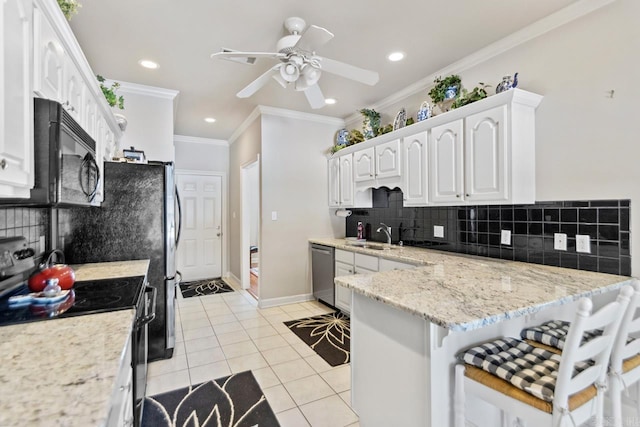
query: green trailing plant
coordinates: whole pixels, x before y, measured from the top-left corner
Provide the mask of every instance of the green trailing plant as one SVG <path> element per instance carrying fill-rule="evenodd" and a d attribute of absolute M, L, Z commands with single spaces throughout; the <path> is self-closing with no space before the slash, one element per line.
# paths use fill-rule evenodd
<path fill-rule="evenodd" d="M 365 130 L 364 137 L 368 139 L 377 136 L 379 133 L 380 125 L 380 121 L 381 115 L 376 111 L 372 109 L 361 109 L 359 112 L 363 115 L 364 119 L 363 124 L 363 130 Z M 370 135 L 366 130 L 368 123 L 371 129 Z"/>
<path fill-rule="evenodd" d="M 82 5 L 76 0 L 57 0 L 58 4 L 66 19 L 69 20 L 76 14 L 78 13 L 78 9 Z"/>
<path fill-rule="evenodd" d="M 330 153 L 333 154 L 346 147 L 345 145 L 333 145 L 330 149 Z"/>
<path fill-rule="evenodd" d="M 428 93 L 431 99 L 435 103 L 439 103 L 444 101 L 446 92 L 448 88 L 452 86 L 457 88 L 457 92 L 459 93 L 461 88 L 461 78 L 457 75 L 451 75 L 444 78 L 438 77 L 435 78 L 434 83 L 435 84 Z"/>
<path fill-rule="evenodd" d="M 353 145 L 364 141 L 365 140 L 364 135 L 360 131 L 356 129 L 352 129 L 349 133 L 347 138 L 348 144 L 349 145 Z"/>
<path fill-rule="evenodd" d="M 409 117 L 406 122 L 406 126 L 407 126 L 411 125 L 415 123 L 415 121 L 413 117 Z"/>
<path fill-rule="evenodd" d="M 380 135 L 388 133 L 392 131 L 393 131 L 393 126 L 392 124 L 388 124 L 385 126 L 380 128 L 378 136 L 379 135 Z"/>
<path fill-rule="evenodd" d="M 121 85 L 117 82 L 113 82 L 109 88 L 104 84 L 105 80 L 101 75 L 96 75 L 97 79 L 99 83 L 101 89 L 108 103 L 112 107 L 116 107 L 119 109 L 124 109 L 124 99 L 122 95 L 118 96 L 117 97 L 116 92 Z"/>
<path fill-rule="evenodd" d="M 465 89 L 463 89 L 461 94 L 456 98 L 451 107 L 453 109 L 461 107 L 485 98 L 488 96 L 486 88 L 491 86 L 483 83 L 479 81 L 479 86 L 474 87 L 472 91 L 469 92 Z"/>

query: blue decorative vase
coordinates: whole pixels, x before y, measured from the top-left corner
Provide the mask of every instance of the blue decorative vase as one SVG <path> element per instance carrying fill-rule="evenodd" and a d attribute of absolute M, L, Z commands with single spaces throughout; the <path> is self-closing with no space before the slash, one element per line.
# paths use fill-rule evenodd
<path fill-rule="evenodd" d="M 338 131 L 336 138 L 336 146 L 346 146 L 348 142 L 347 139 L 348 135 L 348 131 L 346 129 L 342 129 Z"/>
<path fill-rule="evenodd" d="M 426 101 L 421 104 L 419 111 L 418 109 L 417 118 L 419 122 L 427 119 L 431 117 L 432 116 L 432 112 L 431 108 L 427 102 Z"/>
<path fill-rule="evenodd" d="M 447 100 L 449 100 L 455 98 L 458 92 L 458 86 L 449 86 L 446 90 L 444 99 Z"/>
<path fill-rule="evenodd" d="M 497 85 L 496 88 L 496 94 L 499 93 L 503 92 L 516 87 L 518 83 L 518 75 L 517 71 L 514 75 L 513 79 L 509 76 L 504 76 L 502 82 Z"/>

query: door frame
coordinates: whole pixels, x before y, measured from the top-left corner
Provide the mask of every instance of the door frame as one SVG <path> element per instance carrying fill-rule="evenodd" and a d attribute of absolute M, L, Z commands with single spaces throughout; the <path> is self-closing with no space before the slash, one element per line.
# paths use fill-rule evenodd
<path fill-rule="evenodd" d="M 177 169 L 175 171 L 177 185 L 177 175 L 217 176 L 221 178 L 221 231 L 222 235 L 221 250 L 221 276 L 224 276 L 226 271 L 228 271 L 228 238 L 227 240 L 228 222 L 227 215 L 228 181 L 226 172 L 208 171 L 199 170 Z"/>
<path fill-rule="evenodd" d="M 261 242 L 261 201 L 260 170 L 260 155 L 258 154 L 255 159 L 249 161 L 242 164 L 240 169 L 241 173 L 240 185 L 241 191 L 240 209 L 241 223 L 240 229 L 241 243 L 241 265 L 240 280 L 242 289 L 248 289 L 250 286 L 250 240 L 250 222 L 251 216 L 248 212 L 247 207 L 250 206 L 247 175 L 249 169 L 254 167 L 258 168 L 258 186 L 259 202 L 258 221 L 259 227 L 257 235 L 258 241 L 258 252 L 259 268 L 263 267 L 260 262 L 261 258 L 260 244 Z M 257 298 L 260 299 L 261 279 L 261 273 L 258 276 L 258 293 Z"/>

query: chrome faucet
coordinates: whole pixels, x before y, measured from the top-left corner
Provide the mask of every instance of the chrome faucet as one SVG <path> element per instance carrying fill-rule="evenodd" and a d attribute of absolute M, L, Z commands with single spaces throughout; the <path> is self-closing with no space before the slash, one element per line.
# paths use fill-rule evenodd
<path fill-rule="evenodd" d="M 387 244 L 390 245 L 391 245 L 391 227 L 383 223 L 380 223 L 381 227 L 380 226 L 377 230 L 378 233 L 383 232 L 387 235 Z"/>

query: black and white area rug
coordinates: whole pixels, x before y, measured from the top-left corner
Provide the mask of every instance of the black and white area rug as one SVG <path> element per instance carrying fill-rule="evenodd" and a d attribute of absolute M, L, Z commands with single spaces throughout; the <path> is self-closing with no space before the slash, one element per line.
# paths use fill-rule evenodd
<path fill-rule="evenodd" d="M 350 321 L 347 316 L 338 311 L 333 313 L 284 322 L 285 325 L 309 346 L 328 363 L 333 366 L 349 363 L 350 359 Z"/>
<path fill-rule="evenodd" d="M 226 284 L 222 278 L 215 278 L 211 279 L 207 279 L 181 283 L 180 286 L 181 291 L 184 298 L 229 292 L 233 292 L 233 289 L 227 284 Z"/>
<path fill-rule="evenodd" d="M 222 378 L 145 398 L 141 427 L 250 427 L 254 426 L 265 427 L 276 427 L 280 426 L 274 413 L 250 370 Z"/>

